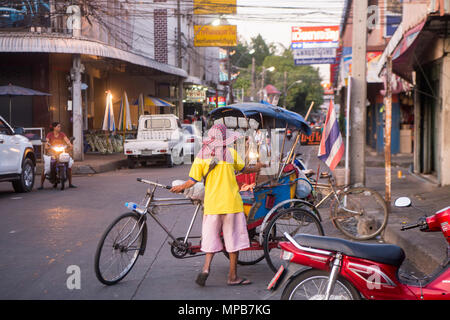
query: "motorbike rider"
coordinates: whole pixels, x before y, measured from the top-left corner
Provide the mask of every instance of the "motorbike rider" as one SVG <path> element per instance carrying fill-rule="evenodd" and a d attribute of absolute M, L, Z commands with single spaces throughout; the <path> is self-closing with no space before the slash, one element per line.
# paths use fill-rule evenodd
<path fill-rule="evenodd" d="M 70 148 L 73 148 L 72 144 L 65 134 L 61 131 L 62 125 L 58 122 L 53 122 L 51 126 L 52 131 L 47 134 L 46 138 L 47 142 L 45 144 L 45 153 L 48 153 L 51 144 L 53 146 L 56 145 L 66 145 Z M 67 174 L 69 182 L 69 188 L 76 188 L 76 186 L 72 184 L 72 169 L 71 167 L 73 162 L 72 157 L 69 162 L 69 165 Z M 37 190 L 42 190 L 44 185 L 45 177 L 45 165 L 41 175 L 41 185 Z"/>

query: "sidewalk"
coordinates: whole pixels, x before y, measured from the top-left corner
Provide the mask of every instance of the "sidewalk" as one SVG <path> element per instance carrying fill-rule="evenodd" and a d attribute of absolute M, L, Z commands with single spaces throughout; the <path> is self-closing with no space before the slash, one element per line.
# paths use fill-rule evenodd
<path fill-rule="evenodd" d="M 415 229 L 400 231 L 402 225 L 415 223 L 421 217 L 425 215 L 429 216 L 442 209 L 450 206 L 450 186 L 444 187 L 440 187 L 410 173 L 406 170 L 402 170 L 403 174 L 403 178 L 397 178 L 397 171 L 402 168 L 392 168 L 392 211 L 389 217 L 388 224 L 382 236 L 386 242 L 396 244 L 400 246 L 404 249 L 406 256 L 415 266 L 420 271 L 426 274 L 430 273 L 440 264 L 445 261 L 447 253 L 447 243 L 441 232 L 431 233 L 425 233 Z M 384 172 L 384 168 L 367 168 L 367 177 L 366 175 L 367 186 L 373 188 L 379 192 L 384 196 L 385 191 Z M 401 196 L 406 196 L 410 198 L 415 207 L 402 208 L 398 208 L 393 205 L 394 201 Z"/>
<path fill-rule="evenodd" d="M 87 174 L 93 174 L 106 172 L 115 170 L 121 167 L 125 167 L 127 164 L 127 160 L 126 156 L 122 153 L 115 154 L 84 154 L 84 161 L 75 161 L 72 168 L 74 175 Z M 36 166 L 36 174 L 39 175 L 42 173 L 43 162 L 38 162 Z"/>

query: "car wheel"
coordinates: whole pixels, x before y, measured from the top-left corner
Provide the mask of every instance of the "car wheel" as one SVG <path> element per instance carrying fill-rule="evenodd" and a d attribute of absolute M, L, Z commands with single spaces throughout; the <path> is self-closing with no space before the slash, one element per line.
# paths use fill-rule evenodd
<path fill-rule="evenodd" d="M 26 158 L 23 163 L 22 168 L 22 172 L 19 179 L 17 180 L 12 182 L 15 192 L 19 192 L 21 193 L 25 192 L 29 192 L 33 189 L 35 177 L 35 168 L 34 164 L 32 160 L 28 158 Z"/>
<path fill-rule="evenodd" d="M 127 159 L 127 164 L 129 169 L 134 169 L 136 165 L 136 161 L 134 159 L 130 158 Z"/>
<path fill-rule="evenodd" d="M 172 158 L 173 157 L 169 154 L 167 157 L 166 161 L 167 167 L 172 168 L 174 166 Z"/>

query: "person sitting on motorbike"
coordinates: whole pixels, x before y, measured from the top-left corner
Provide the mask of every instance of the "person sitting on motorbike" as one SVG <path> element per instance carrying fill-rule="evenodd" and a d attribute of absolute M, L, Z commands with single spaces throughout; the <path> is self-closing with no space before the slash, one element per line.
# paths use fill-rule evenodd
<path fill-rule="evenodd" d="M 45 149 L 45 153 L 48 153 L 50 146 L 61 145 L 66 145 L 70 148 L 72 148 L 72 144 L 65 134 L 61 130 L 62 125 L 58 122 L 54 122 L 51 126 L 52 131 L 47 134 L 46 138 Z M 72 169 L 71 169 L 73 161 L 71 157 L 70 159 L 67 174 L 69 182 L 69 188 L 76 188 L 76 186 L 72 184 Z M 41 175 L 41 186 L 37 189 L 41 190 L 43 189 L 45 178 L 45 165 Z"/>

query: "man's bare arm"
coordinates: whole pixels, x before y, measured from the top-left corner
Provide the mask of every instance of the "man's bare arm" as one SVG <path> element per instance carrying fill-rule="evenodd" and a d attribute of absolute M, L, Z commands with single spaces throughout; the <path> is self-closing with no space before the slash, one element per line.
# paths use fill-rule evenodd
<path fill-rule="evenodd" d="M 180 193 L 184 191 L 184 190 L 189 188 L 193 186 L 196 182 L 190 179 L 189 180 L 184 183 L 184 184 L 177 186 L 172 187 L 170 190 L 172 192 L 176 193 Z"/>

